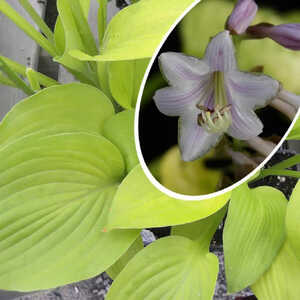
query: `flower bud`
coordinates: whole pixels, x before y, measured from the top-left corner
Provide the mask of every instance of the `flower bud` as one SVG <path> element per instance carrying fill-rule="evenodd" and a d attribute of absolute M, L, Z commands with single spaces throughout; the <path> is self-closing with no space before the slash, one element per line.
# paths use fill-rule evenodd
<path fill-rule="evenodd" d="M 266 23 L 261 23 L 254 26 L 250 26 L 247 30 L 247 35 L 252 38 L 270 38 L 279 44 L 289 49 L 294 50 L 300 50 L 300 23 L 290 24 L 284 24 L 276 26 Z"/>
<path fill-rule="evenodd" d="M 253 20 L 255 16 L 257 11 L 257 7 L 256 3 L 252 0 L 238 0 L 238 1 L 231 14 L 227 20 L 225 27 L 228 30 L 233 34 L 241 34 L 245 32 Z"/>

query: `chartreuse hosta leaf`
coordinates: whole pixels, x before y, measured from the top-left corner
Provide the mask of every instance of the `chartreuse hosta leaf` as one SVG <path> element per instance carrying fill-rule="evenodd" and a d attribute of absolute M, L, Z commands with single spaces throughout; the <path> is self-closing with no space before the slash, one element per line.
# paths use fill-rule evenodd
<path fill-rule="evenodd" d="M 177 235 L 186 237 L 193 240 L 197 240 L 203 247 L 208 249 L 213 236 L 217 229 L 219 225 L 222 221 L 225 215 L 227 210 L 227 206 L 224 207 L 212 215 L 208 217 L 195 222 L 190 223 L 182 225 L 174 226 L 171 231 L 172 235 Z"/>
<path fill-rule="evenodd" d="M 300 139 L 300 118 L 298 118 L 293 127 L 287 138 L 289 140 L 296 140 Z"/>
<path fill-rule="evenodd" d="M 218 260 L 216 256 L 203 249 L 197 241 L 193 241 L 187 238 L 178 236 L 172 236 L 158 240 L 142 250 L 130 261 L 114 282 L 107 296 L 106 300 L 122 300 L 126 299 L 143 300 L 159 300 L 163 299 L 168 300 L 207 300 L 212 299 L 218 272 Z"/>
<path fill-rule="evenodd" d="M 141 236 L 139 236 L 122 257 L 108 269 L 107 268 L 106 273 L 113 279 L 115 279 L 118 275 L 125 267 L 132 258 L 140 251 L 144 248 L 143 240 L 142 240 Z"/>
<path fill-rule="evenodd" d="M 30 97 L 19 102 L 6 116 L 0 125 L 0 144 L 7 143 L 14 139 L 19 138 L 25 135 L 36 133 L 42 133 L 45 131 L 55 133 L 66 131 L 86 131 L 92 133 L 100 133 L 102 129 L 104 121 L 114 115 L 114 110 L 110 100 L 98 89 L 88 85 L 77 83 L 74 83 L 61 86 L 55 86 L 45 89 Z"/>
<path fill-rule="evenodd" d="M 217 211 L 226 204 L 230 197 L 230 193 L 226 193 L 216 197 L 207 200 L 189 201 L 175 199 L 168 196 L 156 188 L 149 180 L 144 173 L 141 166 L 137 165 L 127 176 L 123 181 L 117 191 L 108 221 L 107 229 L 120 228 L 134 228 L 157 227 L 182 224 L 195 221 L 207 217 Z"/>
<path fill-rule="evenodd" d="M 130 110 L 126 110 L 128 111 L 123 111 L 111 117 L 104 123 L 103 130 L 103 135 L 118 147 L 122 154 L 124 158 L 126 166 L 126 171 L 127 173 L 139 163 L 135 147 L 134 136 L 134 111 Z"/>
<path fill-rule="evenodd" d="M 49 288 L 92 277 L 105 270 L 117 261 L 137 238 L 139 230 L 115 230 L 107 233 L 103 230 L 112 201 L 118 186 L 126 174 L 124 157 L 115 144 L 99 134 L 103 130 L 104 122 L 112 116 L 114 112 L 111 103 L 101 91 L 88 85 L 75 83 L 67 85 L 50 87 L 18 103 L 0 124 L 0 158 L 2 162 L 0 168 L 0 289 L 28 291 Z"/>
<path fill-rule="evenodd" d="M 86 133 L 62 133 L 54 135 L 47 135 L 40 137 L 34 134 L 14 141 L 0 148 L 0 183 L 0 289 L 28 291 L 49 288 L 88 278 L 96 275 L 103 271 L 115 262 L 129 247 L 137 237 L 139 231 L 113 231 L 106 234 L 103 229 L 117 186 L 124 176 L 124 162 L 120 152 L 113 144 L 103 137 Z"/>
<path fill-rule="evenodd" d="M 287 234 L 289 242 L 297 258 L 300 260 L 300 182 L 298 182 L 291 196 L 290 200 L 288 204 L 286 220 Z"/>
<path fill-rule="evenodd" d="M 249 189 L 247 184 L 245 183 L 232 192 L 229 208 L 223 235 L 224 245 L 225 267 L 228 291 L 233 292 L 238 291 L 252 284 L 259 279 L 262 275 L 271 265 L 284 241 L 285 235 L 285 218 L 287 201 L 284 195 L 276 189 L 266 186 L 253 189 Z"/>
<path fill-rule="evenodd" d="M 108 67 L 109 73 L 109 83 L 111 92 L 115 100 L 123 107 L 129 109 L 135 107 L 142 80 L 149 62 L 149 59 L 142 59 L 138 60 L 124 61 L 111 62 Z"/>
<path fill-rule="evenodd" d="M 191 4 L 195 2 L 194 0 L 142 0 L 137 3 L 129 6 L 117 14 L 108 25 L 102 44 L 100 51 L 100 55 L 94 56 L 90 56 L 85 53 L 75 50 L 71 51 L 71 55 L 79 59 L 84 60 L 109 61 L 137 59 L 151 57 L 164 36 L 172 25 Z"/>
<path fill-rule="evenodd" d="M 300 291 L 300 260 L 296 258 L 294 251 L 291 249 L 288 239 L 284 244 L 279 253 L 273 262 L 270 268 L 251 288 L 259 300 L 294 300 L 299 299 Z"/>

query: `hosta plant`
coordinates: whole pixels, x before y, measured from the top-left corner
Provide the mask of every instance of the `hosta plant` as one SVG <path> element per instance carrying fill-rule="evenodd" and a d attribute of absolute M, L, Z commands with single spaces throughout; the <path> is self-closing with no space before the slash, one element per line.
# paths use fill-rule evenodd
<path fill-rule="evenodd" d="M 95 41 L 87 21 L 90 0 L 57 0 L 59 16 L 53 33 L 34 11 L 27 0 L 18 0 L 39 27 L 42 33 L 35 29 L 4 0 L 0 0 L 0 10 L 76 77 L 79 82 L 64 85 L 46 76 L 4 57 L 0 57 L 0 82 L 23 90 L 29 96 L 13 107 L 0 124 L 0 284 L 0 289 L 26 291 L 45 289 L 89 278 L 107 270 L 115 281 L 106 299 L 153 299 L 212 299 L 218 271 L 218 260 L 209 250 L 209 244 L 215 231 L 227 212 L 224 234 L 224 247 L 229 291 L 235 292 L 250 284 L 260 299 L 295 299 L 299 288 L 296 282 L 299 277 L 298 190 L 297 185 L 289 204 L 282 193 L 275 189 L 267 187 L 252 189 L 245 183 L 235 190 L 206 200 L 188 201 L 170 197 L 154 187 L 144 173 L 139 163 L 134 145 L 133 124 L 136 98 L 147 63 L 168 29 L 194 1 L 190 0 L 140 0 L 124 9 L 106 25 L 106 0 L 99 0 L 99 46 Z M 139 235 L 142 228 L 172 226 L 172 236 L 156 241 L 144 250 Z M 285 169 L 298 162 L 297 157 L 261 172 L 258 176 L 262 177 L 273 173 L 294 176 L 299 174 Z M 116 112 L 115 101 L 123 108 Z M 287 275 L 281 278 L 281 272 Z"/>

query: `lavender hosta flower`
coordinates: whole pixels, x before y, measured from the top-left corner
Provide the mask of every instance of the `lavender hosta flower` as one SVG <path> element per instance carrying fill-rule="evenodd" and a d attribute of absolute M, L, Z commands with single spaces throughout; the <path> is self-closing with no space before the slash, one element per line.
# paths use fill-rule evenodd
<path fill-rule="evenodd" d="M 179 145 L 183 161 L 192 161 L 202 156 L 218 143 L 222 135 L 226 132 L 233 137 L 242 140 L 248 140 L 262 133 L 263 125 L 254 112 L 255 108 L 264 106 L 277 95 L 281 85 L 276 80 L 264 75 L 257 75 L 238 71 L 235 56 L 235 49 L 229 31 L 223 31 L 212 39 L 206 50 L 205 56 L 202 60 L 179 53 L 168 52 L 162 54 L 159 58 L 161 70 L 170 86 L 159 90 L 155 93 L 154 100 L 161 113 L 170 116 L 179 116 Z"/>
<path fill-rule="evenodd" d="M 288 24 L 282 24 L 277 26 L 267 23 L 261 23 L 254 26 L 250 26 L 247 30 L 247 35 L 252 38 L 270 38 L 279 44 L 289 49 L 294 50 L 300 50 L 300 23 Z"/>
<path fill-rule="evenodd" d="M 233 10 L 226 23 L 225 28 L 234 34 L 240 34 L 244 33 L 255 17 L 257 12 L 258 7 L 257 6 L 254 0 L 239 0 Z"/>

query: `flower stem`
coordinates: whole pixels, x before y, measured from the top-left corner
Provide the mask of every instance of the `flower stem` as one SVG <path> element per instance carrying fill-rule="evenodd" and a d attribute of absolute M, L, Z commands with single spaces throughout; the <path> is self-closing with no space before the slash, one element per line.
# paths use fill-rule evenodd
<path fill-rule="evenodd" d="M 251 139 L 246 141 L 249 146 L 261 154 L 265 156 L 267 156 L 272 152 L 276 145 L 273 143 L 269 141 L 266 141 L 259 137 L 255 137 Z"/>
<path fill-rule="evenodd" d="M 16 86 L 14 82 L 12 81 L 6 76 L 4 74 L 1 70 L 0 72 L 0 84 L 1 84 L 9 86 L 17 88 L 16 87 Z"/>
<path fill-rule="evenodd" d="M 10 5 L 4 0 L 0 0 L 0 11 L 9 18 L 23 31 L 31 38 L 49 53 L 53 57 L 57 55 L 55 45 L 53 44 L 41 33 L 23 17 Z"/>
<path fill-rule="evenodd" d="M 293 106 L 297 109 L 300 107 L 300 96 L 294 94 L 282 89 L 279 93 L 278 96 L 281 100 L 286 102 Z"/>
<path fill-rule="evenodd" d="M 281 112 L 285 115 L 292 121 L 293 121 L 295 116 L 296 116 L 297 111 L 296 111 L 295 107 L 288 103 L 281 100 L 282 99 L 276 98 L 269 104 L 269 105 L 277 110 Z"/>
<path fill-rule="evenodd" d="M 298 164 L 300 164 L 300 154 L 297 154 L 279 163 L 275 164 L 272 168 L 277 169 L 285 169 L 294 166 Z"/>
<path fill-rule="evenodd" d="M 270 176 L 285 176 L 297 178 L 300 178 L 300 172 L 298 171 L 288 170 L 276 169 L 270 168 L 268 169 L 262 170 L 259 176 L 255 178 L 255 182 L 256 181 L 265 177 Z"/>
<path fill-rule="evenodd" d="M 254 168 L 255 168 L 259 165 L 256 162 L 249 157 L 243 153 L 238 151 L 234 151 L 228 147 L 226 147 L 225 151 L 232 159 L 236 164 L 241 165 L 249 165 Z"/>

